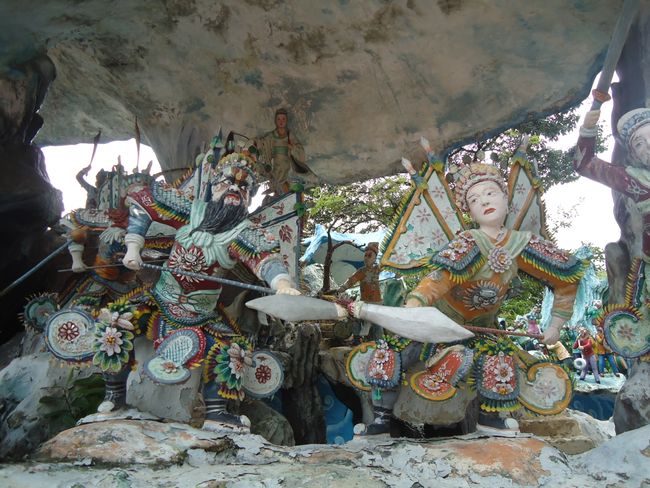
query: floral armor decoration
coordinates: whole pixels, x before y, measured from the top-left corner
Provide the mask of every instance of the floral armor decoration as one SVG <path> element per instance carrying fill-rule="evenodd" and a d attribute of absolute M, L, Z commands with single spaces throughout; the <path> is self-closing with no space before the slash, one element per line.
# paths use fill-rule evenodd
<path fill-rule="evenodd" d="M 384 336 L 376 342 L 374 352 L 368 363 L 366 374 L 367 383 L 373 386 L 381 388 L 394 388 L 399 384 L 401 377 L 401 358 L 399 353 L 411 343 L 411 340 L 399 337 L 391 336 Z"/>
<path fill-rule="evenodd" d="M 431 266 L 435 269 L 443 269 L 448 270 L 453 281 L 459 283 L 465 281 L 475 274 L 483 265 L 487 259 L 482 254 L 474 238 L 469 231 L 465 231 L 458 235 L 458 237 L 449 242 L 442 250 L 431 258 Z"/>
<path fill-rule="evenodd" d="M 122 370 L 124 366 L 130 362 L 135 328 L 131 321 L 134 317 L 129 305 L 122 302 L 114 302 L 106 308 L 102 309 L 96 323 L 96 328 L 94 345 L 95 353 L 93 357 L 93 364 L 98 366 L 102 371 L 116 373 Z"/>
<path fill-rule="evenodd" d="M 475 359 L 468 383 L 479 391 L 481 402 L 480 409 L 490 412 L 505 411 L 511 411 L 520 408 L 520 404 L 518 400 L 519 390 L 517 367 L 517 346 L 507 337 L 500 337 L 496 339 L 486 337 L 478 339 L 474 342 Z"/>
<path fill-rule="evenodd" d="M 203 379 L 206 384 L 212 381 L 220 384 L 219 395 L 224 398 L 242 400 L 244 396 L 242 385 L 245 366 L 252 366 L 251 345 L 246 339 L 240 336 L 230 336 L 228 341 L 217 338 L 215 338 L 215 343 L 210 349 L 207 355 L 203 373 Z"/>
<path fill-rule="evenodd" d="M 588 261 L 578 258 L 572 254 L 560 249 L 553 243 L 537 235 L 533 234 L 527 245 L 524 249 L 521 255 L 524 261 L 562 281 L 570 283 L 577 282 L 581 279 L 588 265 Z"/>

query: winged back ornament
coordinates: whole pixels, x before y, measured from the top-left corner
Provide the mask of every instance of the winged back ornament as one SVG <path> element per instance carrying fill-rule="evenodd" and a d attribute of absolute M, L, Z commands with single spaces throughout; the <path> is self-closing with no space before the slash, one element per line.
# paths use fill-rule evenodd
<path fill-rule="evenodd" d="M 382 256 L 380 263 L 382 267 L 403 274 L 417 274 L 426 270 L 432 257 L 460 232 L 467 228 L 463 214 L 455 202 L 454 197 L 445 177 L 444 163 L 429 150 L 428 145 L 424 140 L 423 145 L 427 151 L 428 160 L 419 172 L 415 171 L 408 161 L 403 161 L 414 182 L 413 188 L 406 194 L 396 213 L 394 220 L 381 246 Z M 535 166 L 527 157 L 524 151 L 518 150 L 511 160 L 508 182 L 509 202 L 509 212 L 506 218 L 505 226 L 515 230 L 529 230 L 548 239 L 541 185 Z"/>

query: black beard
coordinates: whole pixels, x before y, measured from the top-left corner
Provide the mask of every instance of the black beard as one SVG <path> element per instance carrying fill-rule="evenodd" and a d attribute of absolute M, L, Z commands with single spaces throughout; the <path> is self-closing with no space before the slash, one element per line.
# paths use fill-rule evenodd
<path fill-rule="evenodd" d="M 230 230 L 243 221 L 248 214 L 248 210 L 241 198 L 239 205 L 225 205 L 224 201 L 227 194 L 224 193 L 218 201 L 208 201 L 203 219 L 201 223 L 196 228 L 191 231 L 190 235 L 197 231 L 202 231 L 214 234 L 218 234 Z"/>

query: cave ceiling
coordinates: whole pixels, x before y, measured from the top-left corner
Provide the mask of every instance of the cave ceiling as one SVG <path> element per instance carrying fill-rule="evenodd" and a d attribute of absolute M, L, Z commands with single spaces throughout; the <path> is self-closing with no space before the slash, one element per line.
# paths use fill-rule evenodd
<path fill-rule="evenodd" d="M 244 0 L 215 2 L 206 0 L 53 0 L 44 2 L 3 0 L 0 4 L 0 69 L 4 77 L 39 53 L 46 53 L 54 63 L 57 75 L 40 110 L 45 122 L 35 141 L 41 146 L 89 142 L 100 128 L 104 141 L 132 138 L 137 115 L 144 141 L 153 147 L 164 168 L 185 167 L 219 127 L 253 136 L 272 129 L 274 109 L 283 106 L 290 110 L 292 132 L 304 143 L 310 167 L 325 180 L 338 183 L 397 172 L 401 155 L 418 158 L 417 142 L 424 135 L 439 152 L 537 116 L 573 106 L 586 97 L 603 60 L 622 1 L 554 0 L 537 1 L 425 0 L 379 1 Z"/>

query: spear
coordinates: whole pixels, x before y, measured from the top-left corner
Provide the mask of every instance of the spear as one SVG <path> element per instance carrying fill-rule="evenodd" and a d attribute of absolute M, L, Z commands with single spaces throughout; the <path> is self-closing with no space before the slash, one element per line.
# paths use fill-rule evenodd
<path fill-rule="evenodd" d="M 113 264 L 99 265 L 91 266 L 87 266 L 83 269 L 86 270 L 102 269 L 115 267 L 124 266 L 123 264 L 119 263 L 115 263 Z M 65 272 L 70 272 L 74 269 L 70 268 L 68 269 L 61 269 L 56 271 L 60 273 Z M 158 262 L 163 261 L 167 259 L 167 257 L 163 258 L 157 259 L 154 259 L 148 262 Z"/>
<path fill-rule="evenodd" d="M 600 108 L 603 102 L 609 100 L 608 91 L 619 59 L 627 37 L 628 32 L 637 12 L 639 4 L 639 0 L 625 0 L 620 14 L 617 20 L 603 65 L 597 86 L 592 92 L 594 99 L 592 103 L 591 110 L 596 110 Z"/>
<path fill-rule="evenodd" d="M 72 241 L 70 239 L 56 249 L 33 267 L 18 278 L 1 291 L 0 292 L 0 297 L 4 296 L 11 290 L 24 281 L 30 276 L 40 269 L 52 259 L 66 249 Z"/>
<path fill-rule="evenodd" d="M 525 332 L 510 331 L 498 329 L 493 329 L 489 328 L 472 326 L 464 325 L 464 328 L 473 332 L 484 334 L 506 335 L 513 336 L 530 337 L 539 340 L 543 340 L 543 335 L 539 334 L 529 334 Z"/>
<path fill-rule="evenodd" d="M 222 284 L 230 285 L 272 295 L 276 293 L 276 291 L 270 288 L 245 283 L 229 279 L 211 276 L 199 273 L 192 272 L 176 268 L 166 267 L 144 263 L 140 267 L 147 269 L 152 269 L 171 273 L 177 275 L 186 276 L 208 281 L 216 282 Z"/>

